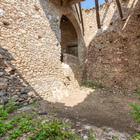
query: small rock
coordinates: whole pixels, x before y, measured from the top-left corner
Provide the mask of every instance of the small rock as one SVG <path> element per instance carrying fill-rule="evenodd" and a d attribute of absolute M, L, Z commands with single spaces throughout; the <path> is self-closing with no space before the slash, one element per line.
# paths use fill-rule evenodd
<path fill-rule="evenodd" d="M 34 15 L 33 18 L 39 19 L 40 17 L 40 15 Z"/>
<path fill-rule="evenodd" d="M 7 83 L 0 83 L 0 90 L 6 90 L 8 87 Z"/>
<path fill-rule="evenodd" d="M 26 106 L 29 104 L 27 103 L 25 103 L 22 105 Z"/>
<path fill-rule="evenodd" d="M 21 102 L 25 100 L 23 98 L 19 98 L 19 102 Z"/>
<path fill-rule="evenodd" d="M 28 103 L 28 100 L 25 100 L 21 103 Z"/>
<path fill-rule="evenodd" d="M 31 104 L 35 101 L 32 100 L 28 102 L 30 103 L 28 104 Z"/>
<path fill-rule="evenodd" d="M 0 52 L 1 54 L 5 54 L 7 52 L 1 49 Z"/>
<path fill-rule="evenodd" d="M 85 129 L 87 130 L 91 130 L 89 129 L 93 128 L 89 125 L 85 125 Z"/>
<path fill-rule="evenodd" d="M 23 18 L 24 17 L 26 16 L 25 13 L 21 12 L 19 12 L 19 16 Z"/>
<path fill-rule="evenodd" d="M 14 99 L 14 101 L 20 100 L 19 99 L 18 95 L 14 95 L 12 98 Z"/>
<path fill-rule="evenodd" d="M 13 75 L 12 74 L 9 78 L 9 80 L 15 81 L 16 79 L 17 78 Z"/>
<path fill-rule="evenodd" d="M 27 92 L 25 91 L 21 91 L 20 94 L 27 94 Z"/>
<path fill-rule="evenodd" d="M 4 74 L 4 72 L 0 72 L 0 76 L 3 76 Z"/>
<path fill-rule="evenodd" d="M 30 110 L 32 108 L 30 106 L 26 106 L 17 110 L 22 111 Z"/>
<path fill-rule="evenodd" d="M 2 97 L 0 100 L 0 104 L 4 103 L 4 104 L 8 103 L 8 99 L 9 101 L 8 97 Z"/>
<path fill-rule="evenodd" d="M 0 78 L 0 82 L 7 83 L 9 81 L 5 78 Z"/>
<path fill-rule="evenodd" d="M 4 20 L 3 23 L 5 26 L 9 26 L 11 24 L 8 20 Z"/>
<path fill-rule="evenodd" d="M 88 136 L 86 135 L 82 137 L 84 138 L 82 139 L 87 140 L 88 138 Z"/>
<path fill-rule="evenodd" d="M 15 105 L 19 105 L 19 102 L 11 102 Z"/>
<path fill-rule="evenodd" d="M 0 59 L 4 58 L 3 57 L 0 53 Z"/>
<path fill-rule="evenodd" d="M 20 98 L 28 99 L 28 95 L 24 94 L 20 96 L 22 97 Z"/>
<path fill-rule="evenodd" d="M 34 4 L 35 10 L 37 10 L 38 12 L 39 8 L 39 7 L 35 5 Z"/>
<path fill-rule="evenodd" d="M 6 95 L 6 92 L 2 90 L 1 92 L 0 90 L 0 97 Z"/>
<path fill-rule="evenodd" d="M 122 18 L 122 21 L 126 21 L 127 18 L 125 17 L 126 18 Z"/>
<path fill-rule="evenodd" d="M 7 89 L 8 87 L 7 82 L 8 84 L 8 80 L 4 78 L 0 78 L 0 90 Z"/>
<path fill-rule="evenodd" d="M 38 35 L 39 40 L 41 38 L 43 37 L 40 35 Z"/>
<path fill-rule="evenodd" d="M 37 95 L 33 92 L 28 92 L 28 95 L 32 97 L 35 97 Z"/>
<path fill-rule="evenodd" d="M 0 9 L 0 14 L 1 16 L 5 13 L 4 10 Z"/>

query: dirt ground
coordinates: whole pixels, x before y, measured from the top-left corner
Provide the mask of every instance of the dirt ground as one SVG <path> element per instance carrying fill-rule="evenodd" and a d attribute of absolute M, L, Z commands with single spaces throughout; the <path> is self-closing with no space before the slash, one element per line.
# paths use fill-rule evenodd
<path fill-rule="evenodd" d="M 140 104 L 136 96 L 137 93 L 130 94 L 126 93 L 122 93 L 118 92 L 118 93 L 110 91 L 103 89 L 95 89 L 94 91 L 90 91 L 82 90 L 76 91 L 69 95 L 69 97 L 65 97 L 61 100 L 56 100 L 54 101 L 53 99 L 49 101 L 45 100 L 41 100 L 39 104 L 35 104 L 38 111 L 43 114 L 44 113 L 49 113 L 52 111 L 52 107 L 55 107 L 56 112 L 58 116 L 58 117 L 70 119 L 73 123 L 73 127 L 77 129 L 77 123 L 80 122 L 84 124 L 89 124 L 98 127 L 110 127 L 120 132 L 124 132 L 127 133 L 132 134 L 136 132 L 135 129 L 137 127 L 135 121 L 131 115 L 129 113 L 132 107 L 128 104 L 136 101 L 139 105 Z"/>

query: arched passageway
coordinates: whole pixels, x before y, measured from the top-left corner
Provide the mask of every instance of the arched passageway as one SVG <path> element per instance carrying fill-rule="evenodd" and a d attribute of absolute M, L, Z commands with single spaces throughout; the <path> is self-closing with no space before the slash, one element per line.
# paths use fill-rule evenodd
<path fill-rule="evenodd" d="M 78 38 L 75 28 L 71 22 L 67 17 L 63 15 L 61 19 L 60 27 L 61 31 L 61 61 L 63 61 L 63 54 L 67 53 L 68 54 L 69 54 L 78 58 Z"/>

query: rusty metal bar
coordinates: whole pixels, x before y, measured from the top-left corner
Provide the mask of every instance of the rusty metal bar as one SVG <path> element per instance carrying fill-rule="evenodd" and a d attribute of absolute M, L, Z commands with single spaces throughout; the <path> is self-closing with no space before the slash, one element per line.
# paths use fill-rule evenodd
<path fill-rule="evenodd" d="M 121 10 L 121 5 L 119 0 L 116 0 L 117 5 L 121 19 L 123 18 L 122 9 Z"/>
<path fill-rule="evenodd" d="M 95 0 L 96 13 L 96 17 L 98 29 L 100 29 L 101 28 L 100 19 L 99 11 L 98 0 Z"/>
<path fill-rule="evenodd" d="M 81 20 L 82 25 L 83 35 L 84 37 L 84 30 L 83 17 L 81 7 L 81 3 L 79 1 L 78 6 L 79 4 L 79 8 Z"/>

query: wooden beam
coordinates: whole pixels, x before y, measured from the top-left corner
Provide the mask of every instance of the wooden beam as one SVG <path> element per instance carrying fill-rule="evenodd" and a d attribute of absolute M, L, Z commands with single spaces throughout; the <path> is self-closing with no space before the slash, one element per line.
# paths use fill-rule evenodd
<path fill-rule="evenodd" d="M 100 29 L 101 28 L 100 19 L 99 11 L 98 0 L 95 0 L 96 13 L 96 17 L 98 29 Z"/>
<path fill-rule="evenodd" d="M 70 4 L 71 5 L 82 2 L 82 1 L 86 1 L 84 0 L 68 0 L 68 1 Z"/>
<path fill-rule="evenodd" d="M 119 0 L 116 0 L 117 5 L 121 19 L 123 18 L 122 9 L 121 10 L 121 5 Z"/>
<path fill-rule="evenodd" d="M 109 5 L 109 1 L 107 0 L 105 0 L 106 5 L 108 6 Z"/>
<path fill-rule="evenodd" d="M 79 7 L 80 14 L 82 26 L 83 34 L 84 36 L 84 30 L 83 17 L 81 7 L 81 3 L 78 3 Z"/>
<path fill-rule="evenodd" d="M 81 22 L 78 10 L 76 4 L 74 5 L 76 10 L 79 21 L 81 24 Z"/>

